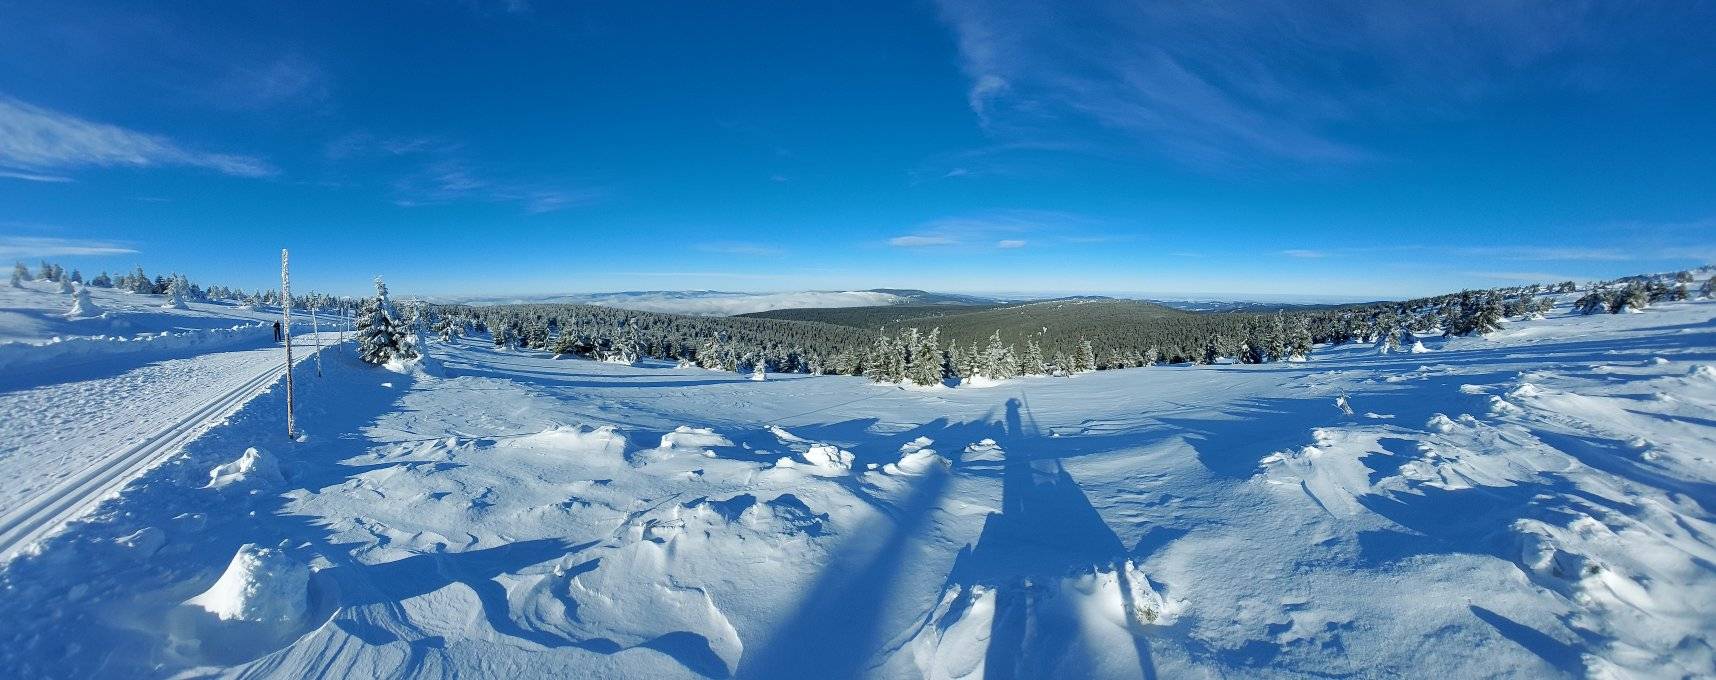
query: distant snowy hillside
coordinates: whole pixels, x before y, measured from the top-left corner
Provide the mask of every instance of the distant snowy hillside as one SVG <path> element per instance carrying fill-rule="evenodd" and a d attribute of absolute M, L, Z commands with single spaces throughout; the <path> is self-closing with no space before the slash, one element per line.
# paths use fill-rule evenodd
<path fill-rule="evenodd" d="M 434 296 L 427 298 L 431 302 L 476 305 L 517 304 L 586 304 L 655 312 L 708 316 L 728 316 L 784 309 L 856 307 L 913 304 L 977 304 L 991 301 L 982 297 L 901 289 L 873 289 L 856 291 L 813 291 L 762 293 L 711 291 L 636 291 L 555 295 L 485 296 Z"/>

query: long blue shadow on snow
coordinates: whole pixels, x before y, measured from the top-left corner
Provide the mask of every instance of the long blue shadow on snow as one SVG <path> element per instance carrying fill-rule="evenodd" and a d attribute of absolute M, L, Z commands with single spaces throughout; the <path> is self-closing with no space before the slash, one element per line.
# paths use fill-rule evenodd
<path fill-rule="evenodd" d="M 1569 677 L 1586 677 L 1586 670 L 1582 654 L 1578 648 L 1488 609 L 1470 604 L 1468 609 L 1479 619 L 1492 626 L 1498 633 L 1526 649 Z"/>
<path fill-rule="evenodd" d="M 882 635 L 881 624 L 916 534 L 925 527 L 950 482 L 950 475 L 935 467 L 916 483 L 914 490 L 893 508 L 886 538 L 874 549 L 857 548 L 837 551 L 795 612 L 776 626 L 766 645 L 743 656 L 736 676 L 744 678 L 851 678 L 865 675 Z"/>
<path fill-rule="evenodd" d="M 1054 588 L 1062 578 L 1077 572 L 1116 566 L 1131 555 L 1115 532 L 1111 530 L 1057 457 L 1032 455 L 1033 446 L 1043 441 L 1022 400 L 1015 397 L 1006 403 L 1006 428 L 1000 440 L 1005 457 L 1002 463 L 1002 510 L 988 516 L 976 544 L 958 556 L 948 581 L 962 586 L 983 585 L 994 587 L 996 599 L 984 669 L 987 678 L 1048 677 L 1069 653 L 1076 653 L 1077 630 L 1053 630 L 1032 619 L 1046 593 L 1042 588 Z M 1148 641 L 1135 634 L 1132 638 L 1142 677 L 1156 677 Z"/>

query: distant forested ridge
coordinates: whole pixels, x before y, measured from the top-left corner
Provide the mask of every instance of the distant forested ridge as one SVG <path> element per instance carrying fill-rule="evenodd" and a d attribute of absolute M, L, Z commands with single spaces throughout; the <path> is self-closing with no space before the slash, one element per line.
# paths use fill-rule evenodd
<path fill-rule="evenodd" d="M 1581 288 L 1572 282 L 1475 290 L 1403 301 L 1283 309 L 1272 313 L 1182 311 L 1151 302 L 1100 298 L 1074 298 L 1022 303 L 943 304 L 783 310 L 728 317 L 689 316 L 580 305 L 432 306 L 425 315 L 443 337 L 468 332 L 486 333 L 496 345 L 619 361 L 655 358 L 720 370 L 864 375 L 878 381 L 927 384 L 969 378 L 1003 379 L 1023 375 L 1062 374 L 1169 363 L 1266 362 L 1304 358 L 1317 344 L 1374 343 L 1385 351 L 1427 334 L 1468 335 L 1494 332 L 1504 320 L 1549 313 L 1555 305 L 1550 295 L 1573 293 Z M 1689 295 L 1690 272 L 1588 284 L 1577 311 L 1613 311 Z"/>

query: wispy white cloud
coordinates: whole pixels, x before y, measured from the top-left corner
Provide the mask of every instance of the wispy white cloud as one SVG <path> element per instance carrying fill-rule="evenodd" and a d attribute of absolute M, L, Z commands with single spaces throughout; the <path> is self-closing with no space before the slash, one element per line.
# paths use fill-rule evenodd
<path fill-rule="evenodd" d="M 5 178 L 36 182 L 53 183 L 66 183 L 74 181 L 69 177 L 56 175 L 49 175 L 16 171 L 11 171 L 0 169 L 0 178 Z"/>
<path fill-rule="evenodd" d="M 1311 259 L 1327 257 L 1327 253 L 1322 251 L 1305 249 L 1290 249 L 1282 251 L 1282 254 L 1289 257 Z"/>
<path fill-rule="evenodd" d="M 1001 139 L 1066 141 L 1093 138 L 1139 145 L 1201 168 L 1221 169 L 1273 162 L 1339 166 L 1362 162 L 1380 155 L 1345 133 L 1369 124 L 1399 125 L 1403 119 L 1460 115 L 1495 92 L 1530 79 L 1532 86 L 1582 89 L 1622 79 L 1611 73 L 1615 51 L 1646 56 L 1671 67 L 1678 62 L 1708 62 L 1698 36 L 1669 41 L 1596 3 L 1469 0 L 1427 3 L 1404 0 L 1306 5 L 1292 0 L 1259 0 L 1243 3 L 1141 3 L 1128 0 L 1094 0 L 1048 6 L 1038 0 L 938 0 L 940 15 L 955 35 L 970 108 L 982 128 Z M 1660 21 L 1667 13 L 1686 26 L 1710 22 L 1710 9 L 1685 5 L 1638 21 Z"/>
<path fill-rule="evenodd" d="M 699 244 L 695 247 L 700 251 L 718 254 L 746 256 L 776 257 L 786 254 L 786 250 L 780 247 L 761 244 L 740 242 L 716 242 Z"/>
<path fill-rule="evenodd" d="M 209 88 L 212 100 L 221 107 L 232 109 L 265 109 L 284 105 L 293 106 L 321 105 L 330 98 L 327 78 L 319 65 L 301 55 L 294 53 L 255 63 L 241 63 L 232 65 L 226 75 Z"/>
<path fill-rule="evenodd" d="M 1093 228 L 1104 226 L 1101 220 L 1068 212 L 1039 210 L 998 210 L 967 215 L 939 218 L 919 224 L 908 234 L 888 239 L 889 246 L 904 247 L 957 246 L 969 249 L 1015 249 L 1025 247 L 1028 242 L 1071 243 L 1103 242 L 1125 238 L 1121 235 L 1092 233 Z M 1024 235 L 1033 235 L 1029 242 Z"/>
<path fill-rule="evenodd" d="M 0 168 L 32 174 L 89 167 L 137 167 L 184 166 L 204 168 L 235 176 L 258 177 L 273 175 L 277 171 L 265 161 L 247 156 L 213 153 L 188 149 L 162 136 L 139 132 L 112 125 L 90 121 L 0 96 Z"/>
<path fill-rule="evenodd" d="M 515 204 L 532 214 L 548 213 L 570 207 L 595 203 L 606 197 L 606 190 L 595 187 L 576 187 L 544 182 L 494 179 L 476 174 L 459 162 L 444 160 L 431 163 L 426 167 L 395 182 L 395 204 L 405 208 L 468 201 Z"/>
<path fill-rule="evenodd" d="M 959 242 L 948 236 L 925 234 L 908 235 L 898 236 L 888 239 L 888 245 L 898 247 L 922 247 L 955 245 Z"/>
<path fill-rule="evenodd" d="M 130 245 L 122 242 L 85 239 L 19 236 L 0 236 L 0 258 L 54 257 L 59 256 L 97 256 L 130 254 L 139 252 Z"/>

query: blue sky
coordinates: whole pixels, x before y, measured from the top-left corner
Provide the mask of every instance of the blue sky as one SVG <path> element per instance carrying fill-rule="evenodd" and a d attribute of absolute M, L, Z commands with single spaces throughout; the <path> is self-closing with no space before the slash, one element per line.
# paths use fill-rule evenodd
<path fill-rule="evenodd" d="M 138 265 L 234 286 L 271 287 L 279 247 L 292 248 L 297 286 L 357 294 L 376 273 L 407 294 L 480 294 L 700 288 L 755 291 L 895 287 L 992 292 L 1157 292 L 1377 297 L 1680 268 L 1716 260 L 1716 9 L 1711 3 L 1419 2 L 1046 3 L 958 0 L 893 3 L 499 3 L 450 1 L 409 3 L 0 3 L 0 258 L 52 259 L 90 271 Z"/>

